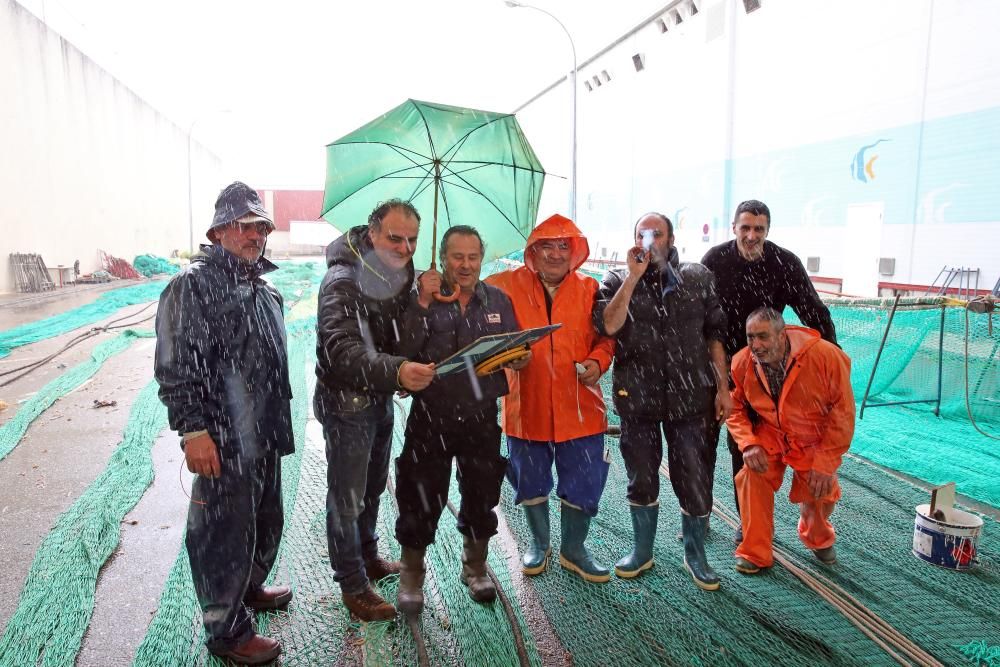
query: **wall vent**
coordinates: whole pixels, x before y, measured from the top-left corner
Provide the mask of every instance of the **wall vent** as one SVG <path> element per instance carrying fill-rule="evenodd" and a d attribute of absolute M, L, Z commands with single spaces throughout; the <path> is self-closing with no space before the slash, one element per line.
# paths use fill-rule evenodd
<path fill-rule="evenodd" d="M 820 269 L 820 257 L 807 257 L 806 267 L 808 272 L 817 273 Z"/>
<path fill-rule="evenodd" d="M 637 53 L 632 56 L 632 61 L 636 72 L 644 71 L 645 66 L 645 56 L 641 53 Z"/>
<path fill-rule="evenodd" d="M 895 271 L 895 258 L 880 258 L 878 264 L 879 274 L 883 276 L 893 276 Z"/>

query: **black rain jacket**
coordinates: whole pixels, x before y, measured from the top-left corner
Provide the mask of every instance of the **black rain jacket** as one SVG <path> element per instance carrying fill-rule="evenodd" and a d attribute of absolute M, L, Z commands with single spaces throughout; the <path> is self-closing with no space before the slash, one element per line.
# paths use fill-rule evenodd
<path fill-rule="evenodd" d="M 294 451 L 290 404 L 292 394 L 289 379 L 282 295 L 260 276 L 278 268 L 264 257 L 250 265 L 217 245 L 203 245 L 187 267 L 171 279 L 161 295 L 156 320 L 155 377 L 159 384 L 159 397 L 167 407 L 170 427 L 182 434 L 206 429 L 218 447 L 220 457 L 253 459 L 272 454 L 284 455 Z"/>
<path fill-rule="evenodd" d="M 502 290 L 481 281 L 476 285 L 475 293 L 463 313 L 458 302 L 449 303 L 435 302 L 427 309 L 420 307 L 414 290 L 404 321 L 404 336 L 399 351 L 406 358 L 423 363 L 438 363 L 484 336 L 519 331 L 511 300 Z M 451 419 L 472 416 L 490 409 L 497 410 L 497 399 L 510 392 L 504 370 L 476 378 L 475 383 L 465 370 L 442 377 L 437 376 L 427 388 L 414 394 L 414 408 L 428 413 L 432 418 Z M 450 293 L 449 285 L 442 285 L 442 294 Z"/>
<path fill-rule="evenodd" d="M 634 290 L 624 325 L 617 334 L 613 370 L 613 404 L 619 416 L 634 416 L 662 420 L 700 416 L 712 411 L 717 380 L 707 347 L 710 340 L 722 341 L 726 330 L 726 319 L 716 294 L 711 272 L 699 263 L 679 263 L 676 252 L 672 252 L 669 263 L 662 269 L 651 262 Z M 629 269 L 621 268 L 606 273 L 595 300 L 593 315 L 594 325 L 602 335 L 608 335 L 604 323 L 604 311 L 623 283 Z"/>

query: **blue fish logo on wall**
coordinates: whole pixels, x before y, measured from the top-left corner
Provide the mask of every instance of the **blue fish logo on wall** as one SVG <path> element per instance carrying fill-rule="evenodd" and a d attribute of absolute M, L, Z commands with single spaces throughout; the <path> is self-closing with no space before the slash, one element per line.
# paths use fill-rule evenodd
<path fill-rule="evenodd" d="M 883 142 L 890 141 L 887 139 L 880 139 L 874 143 L 864 146 L 855 153 L 851 167 L 852 175 L 854 179 L 863 183 L 867 183 L 874 179 L 873 164 L 878 157 L 877 153 L 867 158 L 866 152 Z"/>

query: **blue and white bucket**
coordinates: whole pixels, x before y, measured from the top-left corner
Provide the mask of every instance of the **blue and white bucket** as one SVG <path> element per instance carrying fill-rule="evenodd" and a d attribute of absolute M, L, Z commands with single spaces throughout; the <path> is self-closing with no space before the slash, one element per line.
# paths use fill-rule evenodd
<path fill-rule="evenodd" d="M 912 553 L 922 560 L 941 567 L 956 570 L 967 570 L 975 565 L 979 538 L 983 525 L 983 520 L 979 517 L 955 508 L 942 508 L 944 519 L 936 519 L 930 515 L 930 504 L 924 504 L 916 506 L 916 512 Z"/>

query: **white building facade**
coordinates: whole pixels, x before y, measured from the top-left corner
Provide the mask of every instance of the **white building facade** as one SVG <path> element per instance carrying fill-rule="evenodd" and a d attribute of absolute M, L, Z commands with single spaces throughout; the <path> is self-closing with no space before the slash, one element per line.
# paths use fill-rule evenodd
<path fill-rule="evenodd" d="M 743 199 L 763 200 L 773 212 L 770 239 L 795 251 L 817 277 L 829 278 L 846 293 L 870 297 L 892 285 L 931 285 L 944 267 L 978 268 L 979 288 L 991 289 L 1000 277 L 1000 45 L 994 30 L 1000 23 L 1000 3 L 990 0 L 760 0 L 680 0 L 581 66 L 578 78 L 578 222 L 590 238 L 593 258 L 624 257 L 636 217 L 650 210 L 662 212 L 674 222 L 678 248 L 683 260 L 698 261 L 709 247 L 730 238 L 733 211 Z M 565 81 L 522 106 L 517 116 L 548 171 L 569 176 L 571 102 Z M 568 179 L 548 178 L 541 212 L 565 211 Z"/>

